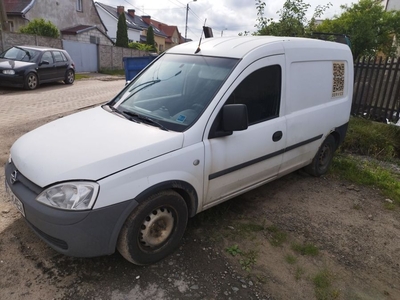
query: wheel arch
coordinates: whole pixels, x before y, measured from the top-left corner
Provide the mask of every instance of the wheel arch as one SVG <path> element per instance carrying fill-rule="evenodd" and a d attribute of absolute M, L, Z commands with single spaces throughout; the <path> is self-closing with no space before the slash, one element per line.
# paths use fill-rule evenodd
<path fill-rule="evenodd" d="M 172 180 L 159 183 L 143 191 L 134 198 L 135 199 L 127 200 L 131 202 L 130 203 L 125 210 L 121 215 L 118 221 L 115 225 L 110 241 L 109 245 L 110 253 L 113 253 L 116 249 L 118 238 L 121 231 L 122 227 L 127 219 L 140 203 L 144 202 L 151 195 L 158 192 L 166 190 L 172 190 L 176 192 L 182 196 L 186 203 L 188 209 L 188 213 L 189 217 L 193 217 L 197 213 L 198 201 L 198 196 L 196 191 L 194 187 L 190 184 L 186 182 L 179 180 Z"/>

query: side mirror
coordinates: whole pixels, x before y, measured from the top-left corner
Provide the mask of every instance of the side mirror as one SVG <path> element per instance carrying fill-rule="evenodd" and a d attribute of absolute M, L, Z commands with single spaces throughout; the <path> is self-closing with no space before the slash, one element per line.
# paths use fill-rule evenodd
<path fill-rule="evenodd" d="M 245 130 L 248 128 L 248 117 L 247 106 L 244 104 L 228 104 L 222 107 L 222 124 L 223 130 L 229 132 Z"/>
<path fill-rule="evenodd" d="M 42 61 L 41 61 L 39 65 L 49 65 L 50 64 L 49 61 L 45 60 L 44 60 Z"/>

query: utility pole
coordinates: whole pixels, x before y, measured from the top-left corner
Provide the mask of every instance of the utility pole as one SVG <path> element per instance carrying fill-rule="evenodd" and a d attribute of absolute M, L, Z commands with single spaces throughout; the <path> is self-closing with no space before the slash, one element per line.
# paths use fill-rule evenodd
<path fill-rule="evenodd" d="M 195 0 L 188 2 L 186 6 L 186 15 L 185 30 L 185 43 L 187 39 L 187 31 L 188 25 L 187 27 L 188 21 L 188 17 L 189 7 L 189 3 L 191 2 L 195 2 L 198 0 Z"/>
<path fill-rule="evenodd" d="M 0 26 L 3 31 L 8 31 L 8 28 L 7 23 L 8 25 L 7 18 L 7 14 L 5 9 L 5 5 L 3 0 L 0 0 Z"/>

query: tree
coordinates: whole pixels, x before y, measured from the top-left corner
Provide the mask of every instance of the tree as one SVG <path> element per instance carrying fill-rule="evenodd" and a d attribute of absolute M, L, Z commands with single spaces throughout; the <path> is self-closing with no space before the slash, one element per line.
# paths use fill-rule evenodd
<path fill-rule="evenodd" d="M 125 14 L 123 11 L 119 16 L 118 20 L 117 29 L 116 46 L 123 47 L 128 47 L 129 40 L 128 39 L 127 26 Z"/>
<path fill-rule="evenodd" d="M 361 0 L 357 3 L 352 3 L 351 6 L 343 5 L 341 7 L 344 11 L 340 16 L 336 16 L 332 19 L 325 20 L 317 28 L 318 31 L 323 32 L 347 34 L 350 37 L 352 50 L 354 58 L 364 55 L 375 55 L 381 52 L 388 56 L 394 55 L 399 44 L 399 39 L 394 39 L 394 36 L 400 37 L 400 11 L 385 11 L 384 7 L 379 3 L 382 1 L 374 0 Z"/>
<path fill-rule="evenodd" d="M 321 17 L 327 8 L 333 5 L 330 3 L 323 5 L 318 5 L 315 9 L 314 13 L 311 19 L 307 19 L 306 14 L 311 5 L 306 3 L 301 0 L 287 0 L 285 1 L 281 10 L 277 12 L 279 16 L 279 22 L 274 22 L 272 18 L 267 18 L 264 16 L 264 12 L 266 5 L 262 0 L 256 0 L 257 18 L 257 23 L 255 26 L 257 29 L 256 35 L 292 36 L 306 37 L 310 36 L 315 27 L 315 20 Z"/>
<path fill-rule="evenodd" d="M 155 46 L 154 31 L 152 26 L 149 26 L 147 32 L 146 40 L 146 44 L 152 47 L 151 51 L 157 51 L 157 50 Z"/>
<path fill-rule="evenodd" d="M 33 34 L 41 36 L 56 38 L 58 38 L 60 35 L 58 28 L 52 23 L 50 21 L 46 21 L 42 18 L 38 19 L 34 19 L 28 23 L 29 24 L 25 26 L 20 28 L 19 32 L 22 33 L 29 34 Z"/>

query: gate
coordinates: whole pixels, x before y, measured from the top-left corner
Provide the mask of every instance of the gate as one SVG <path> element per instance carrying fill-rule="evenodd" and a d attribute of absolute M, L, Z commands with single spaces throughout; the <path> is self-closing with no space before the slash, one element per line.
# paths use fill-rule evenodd
<path fill-rule="evenodd" d="M 76 72 L 98 72 L 98 53 L 96 44 L 82 43 L 74 41 L 63 40 L 63 48 L 68 52 L 75 64 Z"/>

